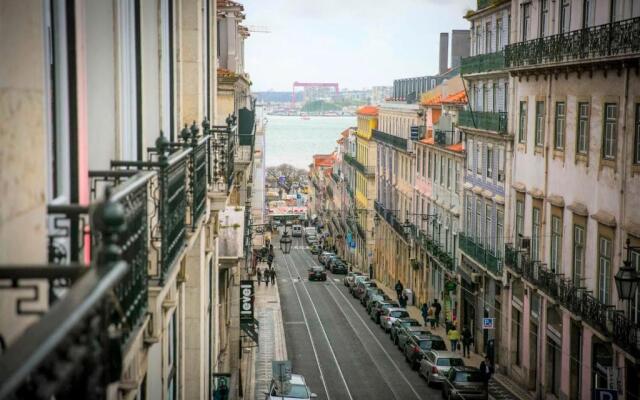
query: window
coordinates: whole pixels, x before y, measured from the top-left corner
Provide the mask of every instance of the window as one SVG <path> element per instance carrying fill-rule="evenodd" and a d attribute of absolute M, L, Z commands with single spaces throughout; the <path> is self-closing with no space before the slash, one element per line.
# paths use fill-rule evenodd
<path fill-rule="evenodd" d="M 450 189 L 451 189 L 452 168 L 452 161 L 451 159 L 447 159 L 447 188 Z"/>
<path fill-rule="evenodd" d="M 603 143 L 602 150 L 603 158 L 613 160 L 616 156 L 616 147 L 617 125 L 617 104 L 613 103 L 606 103 L 604 108 L 605 112 L 605 117 L 603 133 Z"/>
<path fill-rule="evenodd" d="M 595 0 L 583 0 L 583 17 L 582 24 L 583 28 L 586 28 L 594 25 L 594 12 L 593 8 Z"/>
<path fill-rule="evenodd" d="M 589 123 L 589 103 L 584 102 L 580 102 L 578 105 L 578 128 L 577 132 L 576 153 L 579 154 L 587 154 L 588 152 Z"/>
<path fill-rule="evenodd" d="M 495 112 L 497 111 L 497 84 L 495 81 L 492 85 L 492 103 L 491 101 L 492 106 L 490 111 Z"/>
<path fill-rule="evenodd" d="M 573 270 L 572 277 L 574 285 L 580 287 L 584 271 L 585 243 L 585 227 L 582 225 L 574 224 L 573 231 Z"/>
<path fill-rule="evenodd" d="M 478 24 L 476 27 L 475 32 L 476 30 L 476 43 L 475 41 L 476 46 L 475 53 L 476 55 L 481 54 L 480 50 L 481 44 L 481 36 L 482 38 L 481 30 L 481 26 Z"/>
<path fill-rule="evenodd" d="M 525 3 L 523 4 L 522 5 L 522 32 L 521 30 L 522 41 L 524 41 L 528 40 L 529 36 L 530 24 L 530 19 L 531 3 Z"/>
<path fill-rule="evenodd" d="M 467 236 L 472 237 L 473 229 L 472 230 L 473 212 L 472 206 L 473 204 L 473 199 L 471 194 L 466 194 L 466 208 L 465 231 L 467 235 Z"/>
<path fill-rule="evenodd" d="M 485 216 L 484 239 L 484 243 L 487 249 L 491 251 L 493 248 L 494 241 L 492 237 L 492 204 L 486 204 L 485 209 Z"/>
<path fill-rule="evenodd" d="M 459 194 L 460 192 L 460 187 L 459 183 L 460 179 L 460 165 L 457 161 L 455 164 L 455 172 L 454 189 L 456 194 Z"/>
<path fill-rule="evenodd" d="M 537 207 L 532 207 L 532 225 L 531 248 L 531 260 L 539 260 L 539 254 L 541 234 L 541 210 Z"/>
<path fill-rule="evenodd" d="M 535 132 L 535 146 L 543 146 L 544 142 L 544 111 L 545 101 L 537 101 L 536 104 Z"/>
<path fill-rule="evenodd" d="M 477 143 L 476 148 L 476 174 L 478 175 L 482 175 L 483 168 L 482 161 L 482 145 L 481 143 Z"/>
<path fill-rule="evenodd" d="M 488 96 L 489 92 L 486 84 L 483 84 L 482 89 L 483 93 L 482 94 L 482 106 L 481 111 L 488 111 L 488 104 L 489 106 Z"/>
<path fill-rule="evenodd" d="M 473 140 L 468 138 L 467 143 L 467 148 L 466 148 L 468 156 L 466 162 L 467 160 L 467 169 L 470 173 L 471 172 L 473 171 L 474 153 Z"/>
<path fill-rule="evenodd" d="M 503 254 L 504 242 L 504 210 L 497 210 L 496 215 L 496 255 L 501 258 Z"/>
<path fill-rule="evenodd" d="M 599 250 L 598 255 L 598 300 L 606 304 L 610 304 L 610 298 L 611 280 L 610 282 L 611 268 L 612 240 L 604 236 L 600 236 L 598 241 L 599 245 L 598 246 Z"/>
<path fill-rule="evenodd" d="M 516 200 L 516 217 L 515 224 L 516 234 L 519 238 L 523 236 L 524 224 L 524 209 L 525 207 L 524 200 Z"/>
<path fill-rule="evenodd" d="M 486 174 L 488 179 L 493 179 L 493 148 L 491 147 L 487 147 L 486 161 L 487 165 L 487 169 Z"/>
<path fill-rule="evenodd" d="M 635 118 L 634 141 L 634 151 L 633 160 L 634 164 L 640 164 L 640 103 L 635 105 Z"/>
<path fill-rule="evenodd" d="M 540 20 L 540 28 L 539 37 L 544 37 L 547 33 L 549 17 L 549 0 L 541 0 L 541 4 L 540 13 L 541 11 Z"/>
<path fill-rule="evenodd" d="M 518 142 L 521 143 L 526 143 L 526 129 L 527 117 L 526 113 L 527 101 L 520 101 L 519 110 L 519 119 Z"/>
<path fill-rule="evenodd" d="M 564 33 L 570 31 L 570 0 L 560 0 L 559 21 L 559 33 Z"/>
<path fill-rule="evenodd" d="M 427 169 L 428 167 L 427 174 L 428 178 L 431 179 L 432 177 L 432 154 L 430 150 L 428 153 L 428 160 Z"/>
<path fill-rule="evenodd" d="M 444 156 L 440 156 L 440 181 L 439 179 L 440 185 L 443 185 L 444 183 L 445 165 L 445 160 Z"/>
<path fill-rule="evenodd" d="M 555 109 L 555 120 L 554 143 L 554 148 L 560 150 L 564 150 L 565 132 L 565 120 L 566 116 L 565 103 L 563 102 L 557 102 Z"/>
<path fill-rule="evenodd" d="M 485 53 L 491 53 L 492 51 L 492 37 L 491 22 L 487 22 L 485 26 Z"/>
<path fill-rule="evenodd" d="M 560 217 L 552 214 L 551 219 L 551 246 L 550 265 L 550 270 L 555 273 L 559 273 L 561 270 L 562 237 L 562 221 Z"/>
<path fill-rule="evenodd" d="M 503 146 L 499 146 L 498 149 L 498 176 L 497 178 L 499 183 L 504 183 L 505 177 L 505 173 L 504 169 L 505 165 L 504 148 Z"/>
<path fill-rule="evenodd" d="M 478 199 L 476 199 L 476 208 L 475 239 L 476 244 L 483 245 L 482 236 L 483 231 L 482 220 L 482 209 L 483 207 L 482 200 Z"/>
<path fill-rule="evenodd" d="M 636 290 L 635 299 L 631 303 L 631 319 L 636 323 L 640 322 L 640 290 Z M 637 272 L 640 273 L 640 249 L 635 249 L 630 251 L 630 256 L 631 266 L 634 267 Z M 632 246 L 637 245 L 637 239 L 635 244 L 633 240 L 632 240 Z"/>
<path fill-rule="evenodd" d="M 502 18 L 498 18 L 496 21 L 496 51 L 498 51 L 502 49 L 503 45 L 503 39 L 502 35 L 503 27 L 503 22 Z"/>
<path fill-rule="evenodd" d="M 610 9 L 610 22 L 614 22 L 618 21 L 622 19 L 622 14 L 620 8 L 622 2 L 618 0 L 611 0 Z"/>

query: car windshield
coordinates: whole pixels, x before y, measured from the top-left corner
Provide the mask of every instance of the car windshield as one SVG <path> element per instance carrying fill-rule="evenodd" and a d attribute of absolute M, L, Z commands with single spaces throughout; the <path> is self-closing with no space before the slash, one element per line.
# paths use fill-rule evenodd
<path fill-rule="evenodd" d="M 272 395 L 281 396 L 285 396 L 291 398 L 309 399 L 309 394 L 306 386 L 299 384 L 288 385 L 288 390 L 282 392 L 275 389 L 272 391 Z"/>
<path fill-rule="evenodd" d="M 482 382 L 482 378 L 479 372 L 480 371 L 457 371 L 454 380 L 457 382 Z"/>
<path fill-rule="evenodd" d="M 413 326 L 420 326 L 420 324 L 418 321 L 414 320 L 410 320 L 408 321 L 402 321 L 401 324 L 406 327 Z"/>
<path fill-rule="evenodd" d="M 402 318 L 407 317 L 409 316 L 408 312 L 404 311 L 399 311 L 399 310 L 397 311 L 392 311 L 390 314 L 391 317 L 398 318 Z"/>
<path fill-rule="evenodd" d="M 425 350 L 442 350 L 447 351 L 446 346 L 444 342 L 436 340 L 437 341 L 431 340 L 423 340 L 425 341 L 420 341 L 420 347 Z"/>
<path fill-rule="evenodd" d="M 445 366 L 449 367 L 453 366 L 455 367 L 460 366 L 464 366 L 464 362 L 462 359 L 458 358 L 439 358 L 436 363 L 436 365 L 441 366 Z"/>

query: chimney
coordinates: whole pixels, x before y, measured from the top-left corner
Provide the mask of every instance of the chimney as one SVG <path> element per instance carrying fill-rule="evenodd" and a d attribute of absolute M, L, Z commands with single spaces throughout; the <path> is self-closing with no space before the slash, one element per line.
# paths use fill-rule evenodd
<path fill-rule="evenodd" d="M 460 67 L 461 63 L 461 58 L 468 57 L 470 54 L 470 30 L 453 30 L 452 33 L 451 56 L 451 64 L 452 68 Z"/>
<path fill-rule="evenodd" d="M 447 71 L 448 67 L 448 33 L 444 32 L 440 33 L 440 37 L 439 60 L 439 74 L 442 74 Z"/>

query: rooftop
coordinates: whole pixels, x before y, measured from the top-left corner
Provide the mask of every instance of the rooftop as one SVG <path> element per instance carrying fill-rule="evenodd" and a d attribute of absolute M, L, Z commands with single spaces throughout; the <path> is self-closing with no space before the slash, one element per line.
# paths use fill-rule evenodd
<path fill-rule="evenodd" d="M 360 107 L 357 111 L 358 116 L 359 115 L 368 116 L 377 116 L 378 114 L 378 108 L 377 106 L 369 105 L 368 105 Z"/>

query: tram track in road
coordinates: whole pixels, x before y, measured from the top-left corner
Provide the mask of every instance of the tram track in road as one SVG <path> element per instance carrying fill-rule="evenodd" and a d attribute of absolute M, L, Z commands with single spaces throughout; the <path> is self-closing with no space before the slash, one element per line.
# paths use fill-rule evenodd
<path fill-rule="evenodd" d="M 380 363 L 372 353 L 359 334 L 363 330 L 358 330 L 352 322 L 347 313 L 353 313 L 364 327 L 369 337 L 382 352 L 392 367 L 395 372 L 408 387 L 415 398 L 419 399 L 423 398 L 418 391 L 413 383 L 410 382 L 405 373 L 389 353 L 375 333 L 371 329 L 369 325 L 362 317 L 358 311 L 336 284 L 333 279 L 329 279 L 324 285 L 330 297 L 347 321 L 354 334 L 362 344 L 371 361 L 389 389 L 395 398 L 404 399 L 408 397 L 399 395 L 393 385 L 389 381 L 389 372 L 384 367 L 387 365 L 380 365 Z M 318 264 L 308 251 L 298 248 L 294 250 L 300 256 L 301 267 L 305 269 Z M 346 312 L 341 302 L 336 299 L 332 292 L 337 293 L 349 307 Z"/>
<path fill-rule="evenodd" d="M 312 345 L 318 367 L 321 374 L 321 378 L 327 399 L 331 398 L 328 389 L 316 348 L 309 325 L 308 319 L 304 310 L 298 289 L 295 283 L 293 274 L 289 265 L 289 261 L 290 261 L 299 280 L 299 283 L 305 291 L 325 339 L 336 367 L 346 391 L 349 400 L 354 400 L 341 368 L 336 356 L 332 345 L 326 332 L 326 330 L 311 296 L 297 269 L 290 254 L 283 254 L 284 263 L 291 281 L 297 298 L 302 311 L 303 317 Z"/>

